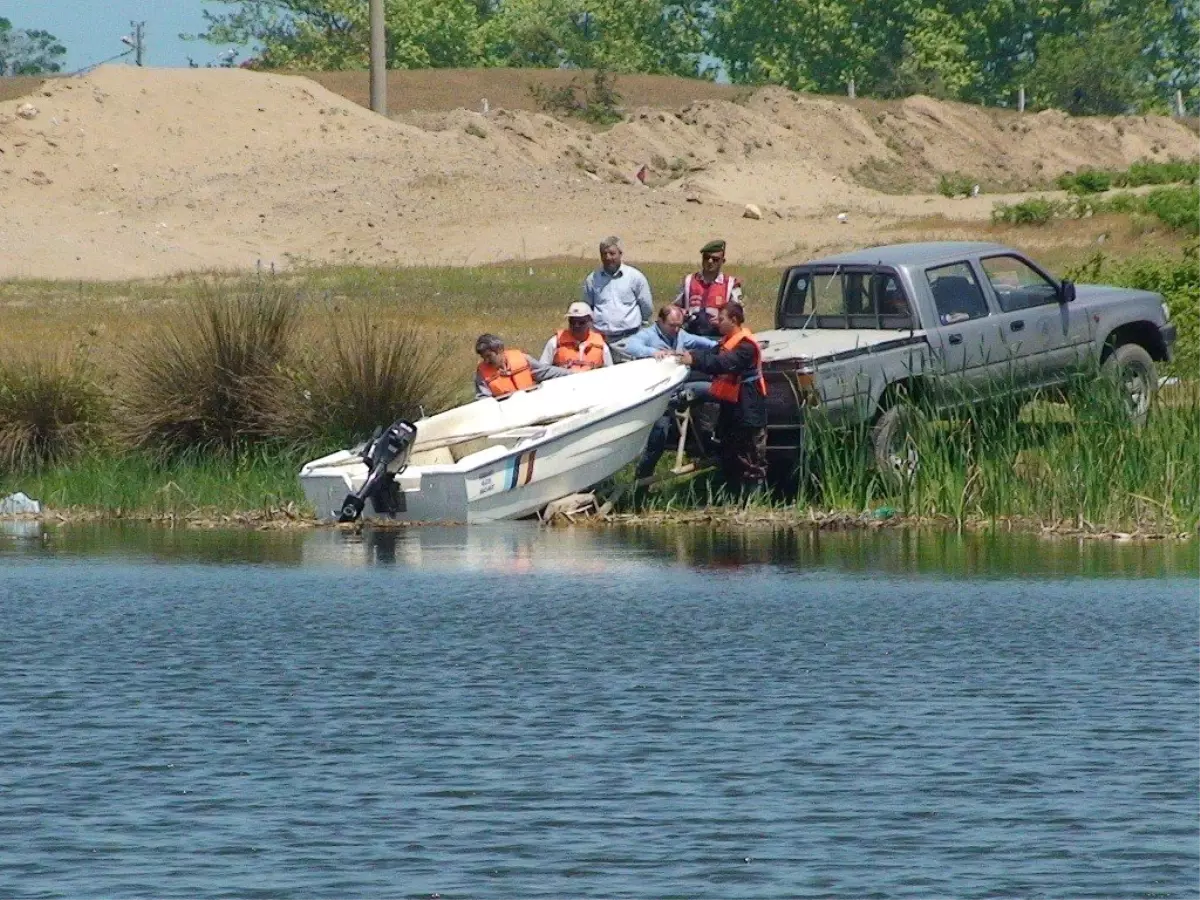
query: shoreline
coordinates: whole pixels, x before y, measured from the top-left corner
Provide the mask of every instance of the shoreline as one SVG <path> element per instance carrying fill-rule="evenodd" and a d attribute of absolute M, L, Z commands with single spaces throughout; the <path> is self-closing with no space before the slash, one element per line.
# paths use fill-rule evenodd
<path fill-rule="evenodd" d="M 1195 532 L 1168 530 L 1123 530 L 1089 522 L 1050 522 L 1030 517 L 964 518 L 961 522 L 950 516 L 906 516 L 898 514 L 879 516 L 878 511 L 858 513 L 814 510 L 754 510 L 720 507 L 667 513 L 651 512 L 627 513 L 582 517 L 573 520 L 539 523 L 540 527 L 555 529 L 575 527 L 602 529 L 615 527 L 696 528 L 705 527 L 716 530 L 852 531 L 895 530 L 971 533 L 996 532 L 1093 541 L 1133 542 L 1188 541 L 1200 538 L 1200 528 Z M 439 527 L 471 527 L 460 523 L 430 522 L 358 522 L 351 524 L 324 523 L 292 504 L 278 509 L 229 513 L 161 514 L 125 514 L 85 508 L 45 510 L 38 514 L 0 516 L 0 528 L 9 523 L 32 523 L 69 526 L 82 524 L 145 525 L 169 529 L 283 531 L 324 529 L 357 532 L 367 529 L 400 530 Z"/>

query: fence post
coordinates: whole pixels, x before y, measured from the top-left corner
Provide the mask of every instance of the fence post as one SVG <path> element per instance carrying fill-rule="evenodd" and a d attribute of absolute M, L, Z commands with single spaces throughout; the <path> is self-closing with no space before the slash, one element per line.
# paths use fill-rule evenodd
<path fill-rule="evenodd" d="M 369 11 L 370 36 L 369 43 L 369 63 L 370 104 L 373 111 L 381 115 L 387 116 L 387 102 L 386 89 L 387 85 L 386 58 L 386 30 L 383 0 L 370 0 Z"/>
<path fill-rule="evenodd" d="M 1182 118 L 1185 114 L 1185 109 L 1181 89 L 1177 89 L 1175 93 L 1175 109 L 1177 117 Z"/>
<path fill-rule="evenodd" d="M 1025 93 L 1025 89 L 1022 84 L 1018 89 L 1018 113 L 1024 113 L 1026 102 Z"/>
<path fill-rule="evenodd" d="M 856 87 L 854 78 L 850 78 L 848 84 L 848 95 L 850 99 L 856 98 Z"/>

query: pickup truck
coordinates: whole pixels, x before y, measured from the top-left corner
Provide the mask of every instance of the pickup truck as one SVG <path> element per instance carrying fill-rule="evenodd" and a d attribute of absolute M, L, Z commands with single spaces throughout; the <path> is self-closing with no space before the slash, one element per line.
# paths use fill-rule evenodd
<path fill-rule="evenodd" d="M 1079 372 L 1098 365 L 1122 384 L 1131 420 L 1143 422 L 1159 384 L 1155 363 L 1169 361 L 1176 331 L 1162 297 L 1152 292 L 1058 280 L 1024 254 L 1002 245 L 978 242 L 932 242 L 881 246 L 823 258 L 785 269 L 779 289 L 774 329 L 759 333 L 768 388 L 768 454 L 773 464 L 795 462 L 802 447 L 805 422 L 811 409 L 818 406 L 830 422 L 847 426 L 870 424 L 876 462 L 882 472 L 895 474 L 906 463 L 903 449 L 905 417 L 919 399 L 923 408 L 943 412 L 988 400 L 1014 407 L 1037 392 L 1061 391 Z"/>

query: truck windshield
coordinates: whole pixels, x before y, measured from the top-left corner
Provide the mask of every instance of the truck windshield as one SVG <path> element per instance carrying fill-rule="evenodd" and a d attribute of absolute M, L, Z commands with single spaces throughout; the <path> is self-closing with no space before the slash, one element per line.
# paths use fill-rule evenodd
<path fill-rule="evenodd" d="M 790 272 L 783 296 L 779 326 L 787 328 L 875 329 L 910 330 L 914 325 L 909 301 L 896 273 L 889 270 L 839 269 L 819 270 L 797 269 Z"/>

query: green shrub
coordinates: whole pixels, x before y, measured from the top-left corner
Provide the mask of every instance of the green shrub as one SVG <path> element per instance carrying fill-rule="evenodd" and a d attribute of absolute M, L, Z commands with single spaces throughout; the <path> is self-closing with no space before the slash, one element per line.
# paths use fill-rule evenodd
<path fill-rule="evenodd" d="M 223 286 L 200 285 L 193 303 L 127 357 L 127 379 L 119 401 L 118 431 L 130 446 L 164 458 L 199 452 L 229 453 L 243 449 L 248 443 L 273 437 L 271 412 L 278 394 L 282 369 L 289 357 L 297 323 L 297 302 L 285 288 L 273 281 L 259 280 L 231 294 Z"/>
<path fill-rule="evenodd" d="M 623 119 L 622 99 L 615 86 L 615 77 L 606 69 L 602 67 L 594 71 L 591 86 L 574 77 L 565 87 L 549 88 L 539 84 L 531 84 L 528 90 L 541 110 L 553 114 L 572 116 L 600 125 L 610 125 Z"/>
<path fill-rule="evenodd" d="M 1133 187 L 1145 185 L 1167 184 L 1193 182 L 1200 176 L 1200 161 L 1173 158 L 1165 161 L 1143 160 L 1134 162 L 1127 171 L 1114 177 L 1114 185 L 1122 187 Z"/>
<path fill-rule="evenodd" d="M 19 358 L 0 362 L 0 469 L 28 471 L 47 465 L 68 462 L 78 457 L 102 435 L 110 420 L 108 399 L 84 364 L 76 359 L 69 362 L 59 359 Z"/>
<path fill-rule="evenodd" d="M 331 321 L 326 337 L 304 353 L 296 369 L 288 398 L 275 404 L 277 426 L 275 430 L 303 443 L 336 442 L 347 444 L 369 436 L 377 426 L 385 426 L 399 418 L 417 419 L 426 412 L 434 413 L 452 404 L 460 387 L 446 372 L 447 347 L 424 330 L 396 321 L 378 323 L 365 306 Z"/>
<path fill-rule="evenodd" d="M 955 172 L 941 175 L 939 180 L 938 191 L 944 196 L 950 198 L 961 196 L 971 196 L 976 183 L 975 179 L 967 175 Z"/>
<path fill-rule="evenodd" d="M 1065 204 L 1045 197 L 1033 197 L 1015 204 L 997 203 L 993 209 L 992 218 L 993 222 L 1018 225 L 1044 225 L 1054 218 L 1062 216 L 1065 209 Z"/>
<path fill-rule="evenodd" d="M 1057 183 L 1060 188 L 1073 193 L 1082 194 L 1100 193 L 1109 190 L 1112 185 L 1112 177 L 1110 173 L 1093 169 L 1086 169 L 1074 174 L 1068 173 L 1061 176 L 1057 179 Z"/>
<path fill-rule="evenodd" d="M 1200 189 L 1195 184 L 1188 187 L 1166 187 L 1153 190 L 1143 198 L 1144 207 L 1173 229 L 1189 231 L 1194 234 L 1200 233 Z"/>

